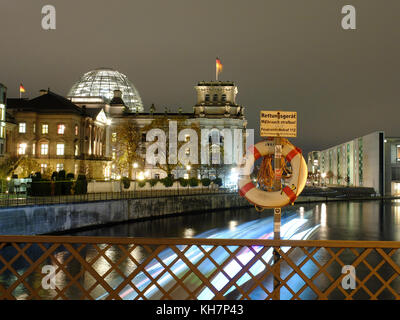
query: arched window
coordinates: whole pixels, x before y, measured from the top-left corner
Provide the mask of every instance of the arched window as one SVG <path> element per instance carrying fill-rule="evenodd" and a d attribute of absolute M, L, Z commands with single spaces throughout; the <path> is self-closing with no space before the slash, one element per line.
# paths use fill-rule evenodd
<path fill-rule="evenodd" d="M 210 101 L 210 95 L 208 94 L 205 95 L 205 100 L 206 102 Z"/>
<path fill-rule="evenodd" d="M 217 101 L 218 99 L 218 94 L 214 94 L 213 97 L 213 101 Z"/>
<path fill-rule="evenodd" d="M 226 94 L 222 94 L 221 99 L 222 101 L 226 101 Z"/>

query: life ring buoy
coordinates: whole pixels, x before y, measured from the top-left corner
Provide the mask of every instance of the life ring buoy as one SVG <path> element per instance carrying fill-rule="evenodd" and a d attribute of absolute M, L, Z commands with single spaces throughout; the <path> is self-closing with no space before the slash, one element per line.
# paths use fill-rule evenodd
<path fill-rule="evenodd" d="M 258 189 L 252 181 L 250 177 L 254 166 L 254 162 L 261 157 L 268 155 L 274 154 L 275 146 L 271 138 L 260 142 L 255 145 L 250 147 L 246 159 L 245 165 L 241 168 L 238 183 L 239 194 L 247 199 L 251 203 L 262 208 L 273 208 L 282 207 L 294 202 L 305 187 L 308 173 L 307 165 L 302 155 L 302 151 L 298 148 L 290 144 L 284 144 L 282 147 L 282 154 L 286 161 L 290 162 L 292 169 L 292 175 L 284 180 L 281 191 L 268 192 Z"/>

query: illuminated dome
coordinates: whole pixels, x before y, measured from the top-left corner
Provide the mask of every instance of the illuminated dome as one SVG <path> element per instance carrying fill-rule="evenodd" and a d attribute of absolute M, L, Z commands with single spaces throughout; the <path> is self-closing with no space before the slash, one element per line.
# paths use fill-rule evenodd
<path fill-rule="evenodd" d="M 101 68 L 85 73 L 78 82 L 75 83 L 69 92 L 68 97 L 101 97 L 109 104 L 114 96 L 114 90 L 120 90 L 122 93 L 122 98 L 126 106 L 133 112 L 137 111 L 142 112 L 143 110 L 143 105 L 139 93 L 125 75 L 115 70 L 107 68 Z"/>

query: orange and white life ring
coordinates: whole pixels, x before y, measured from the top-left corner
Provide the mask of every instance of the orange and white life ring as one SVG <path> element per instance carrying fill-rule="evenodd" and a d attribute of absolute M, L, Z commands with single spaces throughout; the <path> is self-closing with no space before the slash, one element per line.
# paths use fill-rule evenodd
<path fill-rule="evenodd" d="M 247 199 L 251 203 L 258 207 L 267 208 L 275 208 L 282 207 L 294 202 L 305 187 L 308 173 L 307 166 L 300 149 L 290 144 L 284 144 L 282 147 L 282 154 L 286 161 L 290 162 L 292 169 L 292 175 L 283 181 L 281 191 L 268 192 L 258 189 L 252 181 L 250 177 L 254 166 L 254 162 L 261 157 L 274 154 L 275 149 L 275 145 L 271 139 L 262 141 L 249 148 L 245 164 L 241 169 L 240 175 L 238 180 L 239 194 Z"/>

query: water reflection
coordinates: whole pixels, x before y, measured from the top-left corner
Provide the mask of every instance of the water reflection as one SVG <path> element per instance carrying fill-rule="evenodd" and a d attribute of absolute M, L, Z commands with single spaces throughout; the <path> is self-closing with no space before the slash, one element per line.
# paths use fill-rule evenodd
<path fill-rule="evenodd" d="M 313 204 L 305 204 L 287 207 L 282 210 L 282 221 L 291 217 L 296 217 L 302 219 L 307 219 L 310 227 L 320 225 L 319 229 L 312 235 L 313 239 L 330 240 L 400 240 L 399 226 L 400 222 L 400 200 L 392 202 L 375 201 L 357 202 L 333 202 Z M 173 217 L 162 219 L 128 223 L 74 233 L 71 235 L 100 236 L 136 237 L 194 237 L 205 232 L 209 232 L 208 236 L 219 230 L 229 229 L 233 232 L 242 224 L 249 222 L 256 224 L 261 228 L 265 228 L 264 218 L 272 219 L 273 211 L 269 210 L 259 213 L 254 208 L 244 209 L 228 210 L 196 215 L 189 215 Z M 230 237 L 228 232 L 225 237 Z M 267 224 L 273 221 L 267 220 Z M 248 233 L 247 237 L 252 237 Z"/>
<path fill-rule="evenodd" d="M 238 222 L 235 220 L 231 220 L 229 223 L 229 230 L 234 231 L 235 231 L 237 226 L 238 226 Z"/>
<path fill-rule="evenodd" d="M 400 200 L 390 202 L 377 201 L 359 202 L 334 202 L 287 207 L 282 212 L 281 238 L 286 239 L 356 240 L 385 240 L 400 241 Z M 249 209 L 228 210 L 196 215 L 190 215 L 133 223 L 127 223 L 74 233 L 71 235 L 135 237 L 238 238 L 252 238 L 271 239 L 273 235 L 272 209 L 260 213 L 251 208 Z M 143 248 L 127 245 L 120 248 L 104 245 L 97 247 L 89 246 L 81 250 L 81 255 L 88 261 L 99 258 L 92 266 L 106 279 L 110 285 L 116 287 L 121 283 L 122 275 L 127 276 L 135 270 L 138 264 L 145 260 L 148 254 Z M 93 297 L 101 298 L 108 295 L 101 286 L 94 287 L 95 279 L 82 269 L 80 263 L 73 258 L 64 247 L 60 247 L 53 253 L 58 262 L 67 264 L 68 276 L 49 257 L 38 267 L 38 271 L 45 264 L 53 264 L 57 268 L 56 284 L 58 288 L 65 288 L 63 296 L 81 300 L 80 286 L 89 290 Z M 0 274 L 0 283 L 7 287 L 15 283 L 16 277 L 10 270 Z M 42 277 L 39 272 L 26 278 L 26 284 L 39 289 Z M 26 299 L 31 294 L 22 284 L 14 288 L 14 295 L 19 299 Z M 42 250 L 36 244 L 25 251 L 33 262 L 40 257 Z M 24 259 L 17 259 L 12 265 L 17 272 L 21 274 L 30 266 Z M 1 250 L 0 254 L 8 261 L 17 253 L 14 247 L 8 247 Z M 148 279 L 140 274 L 132 281 L 137 287 L 148 286 Z M 159 274 L 162 266 L 155 260 L 146 271 L 154 275 Z M 225 271 L 233 277 L 237 272 L 237 264 L 228 264 Z M 176 257 L 171 250 L 165 250 L 161 256 L 167 262 Z M 40 290 L 40 297 L 49 298 L 54 297 L 57 293 L 53 291 Z M 137 293 L 130 288 L 126 288 L 123 292 L 124 298 L 131 299 Z M 264 273 L 265 265 L 260 264 L 253 267 L 254 275 Z M 243 251 L 238 259 L 244 263 L 251 257 L 251 253 Z M 226 279 L 217 275 L 213 281 L 217 287 L 221 287 Z M 186 265 L 177 263 L 174 270 L 177 274 L 185 271 Z M 202 255 L 195 250 L 188 252 L 193 262 Z M 202 267 L 204 272 L 211 272 L 215 266 L 205 263 Z M 225 252 L 218 249 L 215 259 L 223 261 Z M 314 273 L 312 265 L 305 264 L 303 272 Z M 167 274 L 161 278 L 164 285 L 168 286 L 171 280 Z M 148 297 L 157 298 L 155 287 L 147 292 Z M 125 252 L 130 252 L 131 258 L 120 261 Z M 111 263 L 120 262 L 117 270 L 110 269 Z M 266 261 L 271 261 L 271 251 L 263 255 Z M 293 278 L 294 286 L 300 285 L 302 280 Z M 322 261 L 328 258 L 321 254 L 314 256 Z M 262 292 L 254 291 L 254 297 L 263 297 Z M 228 292 L 228 297 L 235 298 L 236 291 Z M 246 286 L 247 277 L 243 277 L 239 280 Z M 77 280 L 77 285 L 70 285 L 72 277 Z M 204 290 L 201 294 L 206 299 L 208 293 Z M 305 296 L 311 298 L 312 294 L 305 294 Z M 265 283 L 266 288 L 272 284 Z"/>
<path fill-rule="evenodd" d="M 185 229 L 183 233 L 184 233 L 184 237 L 187 238 L 192 238 L 195 234 L 195 230 L 192 228 L 189 228 Z"/>

